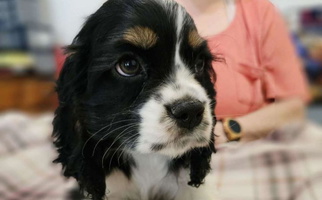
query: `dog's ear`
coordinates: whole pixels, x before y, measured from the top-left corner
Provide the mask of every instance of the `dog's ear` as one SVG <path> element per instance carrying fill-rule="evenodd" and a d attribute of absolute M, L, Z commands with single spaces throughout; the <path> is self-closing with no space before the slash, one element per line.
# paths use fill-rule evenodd
<path fill-rule="evenodd" d="M 210 165 L 212 153 L 216 152 L 214 145 L 214 134 L 212 134 L 212 138 L 210 144 L 209 142 L 209 147 L 206 147 L 194 149 L 190 152 L 190 181 L 188 184 L 191 186 L 199 188 L 198 187 L 203 183 L 206 176 L 210 171 L 211 170 L 211 166 Z"/>
<path fill-rule="evenodd" d="M 82 154 L 82 150 L 84 143 L 84 137 L 86 129 L 83 117 L 82 103 L 86 93 L 89 60 L 91 40 L 91 30 L 93 30 L 93 24 L 89 20 L 78 35 L 67 49 L 67 55 L 68 55 L 63 68 L 57 81 L 57 85 L 56 89 L 58 94 L 59 106 L 56 111 L 53 123 L 53 128 L 54 145 L 56 146 L 58 153 L 58 158 L 53 162 L 62 164 L 64 177 L 74 177 L 79 182 L 81 189 L 86 191 L 93 199 L 101 200 L 105 193 L 105 186 L 104 171 L 101 166 L 91 158 L 85 158 Z"/>
<path fill-rule="evenodd" d="M 56 111 L 53 123 L 53 137 L 55 138 L 54 143 L 58 152 L 58 156 L 54 163 L 61 163 L 63 167 L 63 174 L 67 177 L 75 177 L 82 189 L 86 191 L 94 199 L 101 200 L 105 193 L 105 188 L 104 171 L 93 159 L 83 157 L 82 150 L 84 144 L 83 133 L 87 129 L 83 125 L 80 109 L 81 101 L 84 90 L 86 80 L 81 68 L 75 65 L 82 63 L 77 61 L 75 55 L 73 55 L 68 57 L 65 64 L 58 81 L 57 82 L 57 91 L 59 99 L 59 106 Z"/>
<path fill-rule="evenodd" d="M 211 168 L 211 164 L 210 166 L 212 153 L 216 152 L 214 145 L 214 136 L 213 136 L 210 142 L 208 147 L 198 148 L 196 148 L 188 152 L 181 157 L 173 160 L 170 166 L 172 170 L 176 171 L 180 169 L 182 167 L 186 168 L 190 167 L 190 180 L 188 183 L 190 186 L 198 188 L 200 185 L 204 183 L 204 180 L 207 175 L 210 172 Z"/>
<path fill-rule="evenodd" d="M 215 144 L 215 135 L 212 131 L 211 138 L 211 139 L 207 147 L 200 148 L 194 149 L 189 153 L 190 157 L 190 181 L 188 184 L 194 187 L 198 187 L 203 183 L 206 176 L 210 171 L 211 169 L 211 159 L 212 153 L 216 153 Z M 212 100 L 210 106 L 211 104 L 211 113 L 213 117 L 212 122 L 213 120 L 213 125 L 212 129 L 213 131 L 217 120 L 215 115 L 214 110 L 216 104 L 216 100 Z M 216 94 L 211 85 L 211 90 L 208 90 L 208 94 L 215 99 L 216 95 Z M 213 75 L 215 78 L 215 73 L 213 70 Z"/>

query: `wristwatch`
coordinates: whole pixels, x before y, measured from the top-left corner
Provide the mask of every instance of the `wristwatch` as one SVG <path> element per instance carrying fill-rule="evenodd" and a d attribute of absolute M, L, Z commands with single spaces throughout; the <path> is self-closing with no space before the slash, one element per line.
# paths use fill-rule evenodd
<path fill-rule="evenodd" d="M 242 136 L 242 129 L 240 124 L 235 120 L 231 118 L 227 118 L 223 120 L 223 123 L 224 131 L 228 140 L 231 141 L 239 141 Z"/>

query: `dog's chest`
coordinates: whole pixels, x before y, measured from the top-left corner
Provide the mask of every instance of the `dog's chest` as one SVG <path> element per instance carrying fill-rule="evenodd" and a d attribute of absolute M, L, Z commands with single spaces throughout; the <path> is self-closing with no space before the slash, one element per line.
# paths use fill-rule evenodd
<path fill-rule="evenodd" d="M 106 179 L 107 193 L 108 200 L 112 199 L 113 200 L 152 200 L 150 199 L 159 200 L 170 200 L 174 199 L 178 191 L 179 187 L 178 179 L 176 175 L 169 171 L 169 159 L 166 157 L 158 155 L 145 155 L 135 154 L 133 155 L 136 165 L 132 167 L 132 175 L 130 180 L 127 179 L 121 171 L 117 171 L 112 174 Z"/>

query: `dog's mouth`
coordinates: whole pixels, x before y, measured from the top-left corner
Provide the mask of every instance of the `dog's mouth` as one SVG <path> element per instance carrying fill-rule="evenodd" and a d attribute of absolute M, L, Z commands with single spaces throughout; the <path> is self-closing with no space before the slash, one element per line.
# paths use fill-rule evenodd
<path fill-rule="evenodd" d="M 173 139 L 169 140 L 165 142 L 154 143 L 150 145 L 150 151 L 152 152 L 161 154 L 166 155 L 172 157 L 176 157 L 181 155 L 194 148 L 203 147 L 207 147 L 210 143 L 210 137 L 206 137 L 210 135 L 211 134 L 207 134 L 207 136 L 203 136 L 206 134 L 189 134 L 191 135 L 179 136 Z"/>
<path fill-rule="evenodd" d="M 179 150 L 188 147 L 192 148 L 195 147 L 205 146 L 209 144 L 209 139 L 199 134 L 198 135 L 188 136 L 180 136 L 174 139 L 164 143 L 158 143 L 151 145 L 151 150 L 155 152 L 161 152 L 166 149 L 170 148 L 171 149 L 177 149 Z"/>

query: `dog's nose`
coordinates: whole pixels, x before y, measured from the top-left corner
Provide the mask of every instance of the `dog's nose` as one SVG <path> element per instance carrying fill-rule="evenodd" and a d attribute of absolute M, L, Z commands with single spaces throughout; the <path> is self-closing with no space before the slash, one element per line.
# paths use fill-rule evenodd
<path fill-rule="evenodd" d="M 202 102 L 196 100 L 194 101 L 185 101 L 177 102 L 167 107 L 168 112 L 170 117 L 176 120 L 176 121 L 179 126 L 183 128 L 192 129 L 200 124 L 202 120 L 205 107 L 204 106 Z"/>

